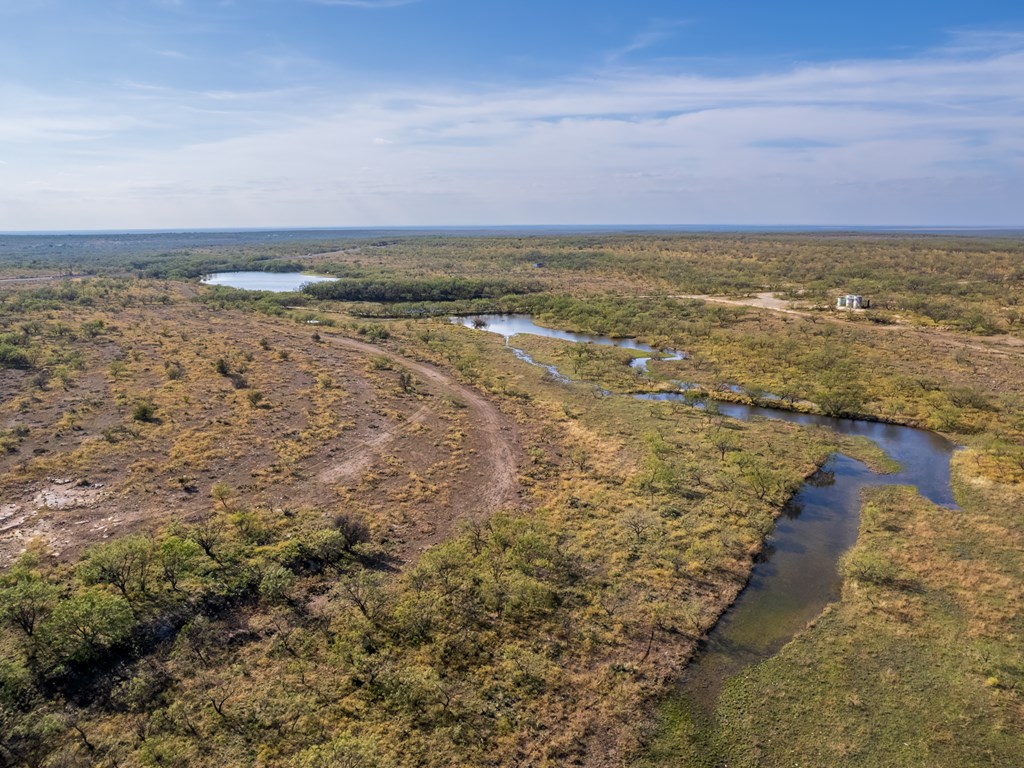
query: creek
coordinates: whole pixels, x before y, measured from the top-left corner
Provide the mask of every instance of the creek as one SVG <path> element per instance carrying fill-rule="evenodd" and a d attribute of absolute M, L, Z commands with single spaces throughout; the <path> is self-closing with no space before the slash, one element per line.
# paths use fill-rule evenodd
<path fill-rule="evenodd" d="M 785 506 L 755 563 L 746 587 L 713 628 L 683 675 L 682 694 L 705 712 L 711 711 L 724 682 L 748 667 L 774 655 L 830 603 L 838 599 L 842 582 L 838 567 L 841 556 L 856 542 L 859 525 L 862 489 L 872 486 L 895 484 L 911 485 L 934 504 L 956 510 L 950 479 L 950 462 L 956 446 L 939 434 L 911 427 L 857 419 L 840 418 L 726 402 L 716 404 L 722 415 L 738 419 L 765 418 L 828 428 L 842 435 L 866 437 L 902 467 L 896 474 L 878 474 L 859 461 L 840 453 L 833 454 L 819 471 L 810 477 Z M 539 326 L 525 315 L 487 315 L 474 318 L 453 318 L 452 322 L 503 335 L 516 356 L 532 365 L 541 365 L 510 343 L 516 334 L 529 334 L 576 342 L 602 344 L 651 353 L 642 368 L 652 359 L 684 359 L 686 354 L 670 350 L 661 351 L 633 340 L 566 332 Z M 693 402 L 684 392 L 690 386 L 678 381 L 680 392 L 632 395 L 641 400 Z M 552 366 L 542 365 L 556 380 L 566 383 L 571 380 Z"/>

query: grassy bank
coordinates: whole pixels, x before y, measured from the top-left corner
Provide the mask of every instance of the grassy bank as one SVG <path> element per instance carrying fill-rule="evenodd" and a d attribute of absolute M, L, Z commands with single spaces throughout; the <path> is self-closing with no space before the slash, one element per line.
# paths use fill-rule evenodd
<path fill-rule="evenodd" d="M 746 671 L 726 686 L 710 723 L 679 699 L 663 707 L 664 729 L 651 750 L 651 765 L 738 766 L 1011 766 L 1024 762 L 1024 620 L 1024 518 L 1017 503 L 1018 488 L 979 477 L 973 470 L 974 456 L 969 452 L 956 458 L 957 489 L 962 510 L 948 510 L 931 505 L 909 488 L 878 488 L 867 493 L 858 543 L 845 559 L 843 599 L 773 658 Z"/>

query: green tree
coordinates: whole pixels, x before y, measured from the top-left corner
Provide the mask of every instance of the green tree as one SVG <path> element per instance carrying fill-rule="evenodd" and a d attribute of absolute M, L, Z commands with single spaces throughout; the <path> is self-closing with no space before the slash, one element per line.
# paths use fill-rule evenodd
<path fill-rule="evenodd" d="M 230 509 L 230 501 L 233 495 L 233 491 L 227 483 L 219 482 L 213 485 L 211 489 L 211 494 L 212 498 L 220 503 L 226 511 Z"/>
<path fill-rule="evenodd" d="M 180 579 L 191 571 L 200 552 L 200 547 L 193 541 L 175 535 L 171 535 L 166 537 L 161 541 L 157 550 L 157 561 L 164 579 L 172 590 L 177 591 Z"/>
<path fill-rule="evenodd" d="M 820 379 L 821 385 L 816 395 L 817 402 L 822 412 L 827 415 L 837 417 L 841 416 L 856 415 L 862 411 L 866 400 L 864 386 L 854 377 L 851 366 L 841 365 L 823 373 Z"/>
<path fill-rule="evenodd" d="M 38 625 L 49 613 L 56 602 L 59 589 L 32 570 L 11 571 L 6 584 L 0 587 L 0 619 L 19 629 L 29 638 L 33 636 Z"/>
<path fill-rule="evenodd" d="M 85 584 L 108 584 L 117 588 L 125 599 L 131 602 L 133 596 L 148 594 L 156 553 L 154 543 L 150 537 L 141 535 L 129 535 L 90 549 L 78 569 Z"/>
<path fill-rule="evenodd" d="M 130 605 L 123 596 L 112 593 L 101 587 L 92 587 L 79 592 L 57 604 L 48 618 L 40 625 L 39 632 L 43 645 L 49 649 L 57 666 L 70 661 L 88 661 L 104 649 L 127 638 L 134 624 L 134 618 Z"/>
<path fill-rule="evenodd" d="M 132 415 L 133 420 L 146 423 L 153 421 L 155 413 L 155 405 L 149 401 L 139 401 L 134 407 Z"/>

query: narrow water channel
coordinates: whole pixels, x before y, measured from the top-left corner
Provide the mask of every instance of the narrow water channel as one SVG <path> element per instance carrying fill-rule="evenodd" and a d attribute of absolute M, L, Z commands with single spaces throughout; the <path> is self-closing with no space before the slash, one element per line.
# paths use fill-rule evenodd
<path fill-rule="evenodd" d="M 719 412 L 729 417 L 745 420 L 758 417 L 829 428 L 839 434 L 869 438 L 902 467 L 897 474 L 882 475 L 844 454 L 834 454 L 818 473 L 811 477 L 787 504 L 754 567 L 747 586 L 714 627 L 693 662 L 685 669 L 682 684 L 686 698 L 709 714 L 725 681 L 748 667 L 774 655 L 830 602 L 838 599 L 841 582 L 837 561 L 857 540 L 862 490 L 869 486 L 903 484 L 915 486 L 924 497 L 941 506 L 956 509 L 950 479 L 950 463 L 955 446 L 939 434 L 909 427 L 861 420 L 837 418 L 731 403 L 718 403 Z M 652 353 L 652 357 L 678 353 L 657 350 L 630 340 L 564 332 L 538 326 L 527 316 L 483 316 L 484 325 L 460 317 L 452 321 L 503 335 L 518 357 L 534 365 L 538 364 L 508 342 L 513 335 L 524 333 L 571 341 L 608 344 Z M 688 401 L 681 392 L 633 395 L 638 399 Z M 551 366 L 544 366 L 562 381 L 569 379 Z M 680 382 L 680 391 L 688 386 Z"/>
<path fill-rule="evenodd" d="M 452 322 L 466 327 L 498 334 L 508 339 L 519 334 L 534 335 L 577 343 L 591 343 L 606 346 L 611 346 L 643 352 L 650 353 L 649 357 L 637 357 L 632 361 L 631 367 L 646 371 L 648 363 L 654 357 L 667 361 L 685 359 L 685 353 L 674 350 L 660 350 L 630 338 L 615 338 L 599 335 L 570 332 L 544 327 L 536 324 L 530 315 L 518 314 L 504 314 L 502 315 L 480 315 L 472 317 L 453 317 Z M 515 350 L 518 355 L 526 354 L 519 350 Z"/>
<path fill-rule="evenodd" d="M 727 403 L 718 404 L 722 414 L 741 419 L 758 417 L 825 426 L 841 434 L 868 437 L 902 466 L 894 475 L 882 475 L 844 454 L 834 454 L 818 473 L 810 478 L 785 507 L 752 570 L 748 584 L 707 637 L 698 655 L 682 674 L 682 689 L 688 701 L 706 714 L 712 711 L 723 683 L 747 667 L 773 656 L 827 606 L 839 598 L 842 581 L 837 561 L 856 541 L 859 527 L 862 489 L 872 486 L 902 484 L 915 486 L 921 495 L 936 504 L 955 510 L 950 477 L 950 463 L 955 446 L 943 436 L 929 431 L 882 423 L 829 417 Z"/>

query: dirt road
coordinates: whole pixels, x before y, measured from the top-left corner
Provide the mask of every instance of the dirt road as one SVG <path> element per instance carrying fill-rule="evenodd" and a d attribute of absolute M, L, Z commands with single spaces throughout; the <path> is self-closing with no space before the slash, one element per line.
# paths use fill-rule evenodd
<path fill-rule="evenodd" d="M 700 294 L 690 294 L 674 295 L 669 298 L 697 300 L 735 306 L 747 306 L 767 309 L 788 314 L 809 315 L 810 313 L 790 308 L 790 302 L 777 298 L 772 292 L 762 292 L 750 298 L 733 299 Z"/>
<path fill-rule="evenodd" d="M 518 435 L 513 421 L 480 393 L 456 381 L 447 373 L 431 365 L 405 357 L 384 348 L 342 336 L 323 336 L 332 344 L 361 354 L 384 357 L 412 372 L 440 393 L 458 400 L 465 407 L 472 430 L 468 436 L 467 467 L 468 475 L 461 484 L 469 495 L 453 498 L 449 520 L 435 521 L 436 531 L 429 541 L 420 541 L 419 545 L 434 543 L 450 535 L 454 523 L 466 516 L 473 517 L 518 504 L 520 486 L 518 477 L 520 453 Z M 374 454 L 396 436 L 395 430 L 386 430 L 343 459 L 331 471 L 341 477 L 361 471 L 373 461 Z M 414 423 L 424 416 L 423 408 L 406 423 Z"/>
<path fill-rule="evenodd" d="M 1019 355 L 1024 349 L 1024 339 L 1009 335 L 987 336 L 974 336 L 943 328 L 925 328 L 903 323 L 856 323 L 853 327 L 871 332 L 899 332 L 948 347 L 968 349 L 974 351 L 989 352 L 999 355 Z M 758 293 L 753 297 L 736 299 L 696 294 L 673 295 L 668 298 L 697 300 L 718 304 L 766 309 L 777 313 L 800 316 L 814 320 L 849 325 L 851 319 L 844 313 L 832 314 L 791 308 L 791 302 L 775 297 L 774 293 Z"/>

